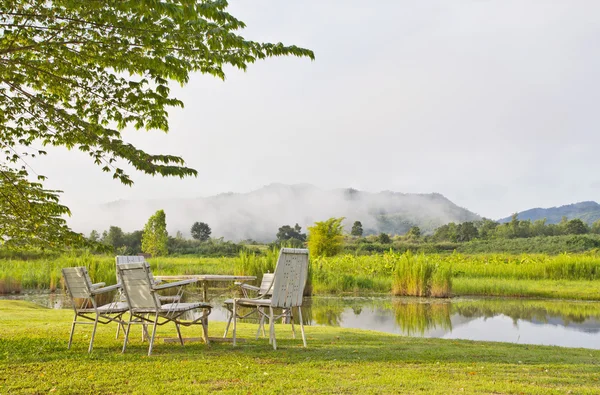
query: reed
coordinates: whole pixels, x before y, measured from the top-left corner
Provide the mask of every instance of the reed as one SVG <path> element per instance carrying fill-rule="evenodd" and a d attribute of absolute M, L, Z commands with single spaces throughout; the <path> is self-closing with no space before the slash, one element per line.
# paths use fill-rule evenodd
<path fill-rule="evenodd" d="M 394 295 L 408 296 L 433 297 L 449 297 L 451 293 L 451 268 L 447 267 L 442 267 L 430 258 L 423 254 L 414 255 L 409 251 L 400 255 L 398 254 L 388 253 L 395 256 L 396 261 L 392 291 Z"/>

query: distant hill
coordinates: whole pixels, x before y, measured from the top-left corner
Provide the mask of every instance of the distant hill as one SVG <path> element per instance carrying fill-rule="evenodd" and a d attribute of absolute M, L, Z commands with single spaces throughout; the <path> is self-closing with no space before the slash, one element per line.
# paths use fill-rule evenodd
<path fill-rule="evenodd" d="M 566 216 L 568 220 L 578 218 L 590 225 L 600 219 L 600 204 L 593 201 L 587 201 L 578 203 L 549 208 L 536 208 L 517 213 L 520 220 L 529 220 L 533 221 L 546 218 L 548 224 L 556 224 L 560 222 L 563 216 Z M 502 223 L 510 221 L 512 217 L 506 217 L 497 221 Z"/>
<path fill-rule="evenodd" d="M 408 194 L 388 191 L 377 193 L 372 193 L 351 189 L 324 190 L 308 184 L 287 185 L 283 184 L 272 184 L 248 193 L 228 193 L 202 198 L 150 200 L 121 200 L 86 209 L 85 217 L 74 215 L 70 222 L 73 229 L 87 234 L 93 229 L 101 231 L 112 225 L 119 226 L 125 231 L 141 230 L 148 218 L 158 209 L 164 209 L 167 216 L 168 231 L 172 234 L 179 230 L 188 236 L 192 224 L 196 221 L 206 222 L 212 227 L 212 237 L 223 237 L 230 240 L 254 239 L 260 241 L 273 241 L 280 226 L 299 224 L 305 232 L 308 225 L 333 217 L 346 217 L 345 227 L 349 231 L 354 221 L 361 221 L 366 234 L 384 232 L 392 234 L 404 234 L 413 226 L 419 226 L 423 232 L 431 232 L 436 228 L 449 222 L 475 221 L 481 219 L 478 215 L 455 204 L 440 194 Z"/>

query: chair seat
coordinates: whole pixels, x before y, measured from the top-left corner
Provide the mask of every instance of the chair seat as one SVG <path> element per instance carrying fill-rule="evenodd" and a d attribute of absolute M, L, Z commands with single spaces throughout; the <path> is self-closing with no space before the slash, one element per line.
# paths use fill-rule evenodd
<path fill-rule="evenodd" d="M 240 298 L 242 299 L 237 299 L 237 304 L 241 306 L 270 306 L 271 304 L 271 299 L 252 299 Z"/>
<path fill-rule="evenodd" d="M 167 304 L 162 304 L 159 310 L 159 314 L 163 314 L 171 312 L 179 312 L 191 310 L 199 308 L 207 308 L 209 309 L 213 307 L 209 304 L 205 303 L 171 303 Z M 156 313 L 156 309 L 150 309 L 134 309 L 134 313 Z"/>
<path fill-rule="evenodd" d="M 129 310 L 128 304 L 124 302 L 114 302 L 112 303 L 106 304 L 98 307 L 97 310 L 100 313 L 106 314 L 115 313 L 121 313 Z M 92 308 L 85 309 L 78 309 L 77 312 L 92 313 L 96 311 Z"/>
<path fill-rule="evenodd" d="M 159 300 L 162 302 L 169 302 L 174 303 L 172 302 L 177 302 L 181 299 L 181 295 L 166 296 L 159 295 Z"/>

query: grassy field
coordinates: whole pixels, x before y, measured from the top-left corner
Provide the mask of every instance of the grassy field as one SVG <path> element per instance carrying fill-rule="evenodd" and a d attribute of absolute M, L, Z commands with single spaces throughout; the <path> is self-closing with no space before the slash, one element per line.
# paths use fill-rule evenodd
<path fill-rule="evenodd" d="M 365 331 L 320 327 L 307 327 L 308 349 L 302 349 L 301 341 L 290 339 L 289 328 L 277 325 L 279 350 L 273 351 L 265 339 L 253 340 L 255 325 L 242 323 L 240 332 L 243 337 L 252 339 L 233 349 L 232 344 L 214 343 L 209 348 L 201 343 L 188 343 L 183 347 L 158 339 L 153 357 L 146 357 L 147 345 L 136 338 L 123 356 L 120 352 L 120 341 L 114 340 L 114 326 L 99 327 L 93 354 L 88 355 L 86 351 L 90 328 L 78 328 L 72 350 L 66 350 L 71 312 L 67 310 L 49 310 L 24 302 L 0 301 L 0 393 L 22 394 L 43 393 L 71 394 L 158 393 L 200 393 L 217 392 L 237 394 L 258 393 L 409 393 L 446 394 L 450 393 L 521 394 L 597 394 L 599 390 L 600 351 L 594 350 L 452 340 L 411 338 Z M 210 332 L 212 336 L 220 334 L 224 323 L 212 322 Z M 174 328 L 164 327 L 158 332 L 161 337 L 174 335 Z M 184 336 L 198 336 L 199 330 L 184 330 Z"/>
<path fill-rule="evenodd" d="M 335 257 L 313 259 L 310 266 L 311 278 L 308 289 L 314 294 L 349 293 L 359 292 L 441 296 L 454 295 L 525 296 L 589 300 L 600 300 L 600 253 L 554 255 L 532 254 L 513 255 L 507 254 L 484 254 L 474 255 L 450 254 L 419 254 L 387 252 L 383 254 L 365 256 L 341 255 Z M 88 267 L 93 281 L 115 284 L 114 257 L 86 254 L 23 261 L 7 259 L 0 260 L 0 293 L 18 292 L 24 289 L 56 289 L 61 287 L 61 267 L 83 265 Z M 278 253 L 269 252 L 262 255 L 242 254 L 236 258 L 167 257 L 149 259 L 153 272 L 157 275 L 204 273 L 259 275 L 266 271 L 273 271 Z"/>

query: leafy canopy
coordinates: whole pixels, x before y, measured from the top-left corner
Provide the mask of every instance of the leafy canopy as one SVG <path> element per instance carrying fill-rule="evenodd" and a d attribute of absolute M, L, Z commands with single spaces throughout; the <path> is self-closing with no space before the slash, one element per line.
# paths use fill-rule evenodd
<path fill-rule="evenodd" d="M 204 242 L 205 241 L 209 240 L 210 236 L 212 232 L 210 226 L 207 224 L 203 222 L 196 222 L 192 225 L 191 230 L 191 234 L 194 239 L 199 240 Z"/>
<path fill-rule="evenodd" d="M 124 141 L 122 131 L 127 128 L 168 131 L 168 107 L 183 107 L 183 103 L 171 95 L 169 82 L 185 85 L 194 71 L 224 79 L 227 65 L 244 70 L 249 64 L 266 57 L 291 55 L 315 59 L 312 51 L 300 47 L 250 41 L 236 33 L 246 25 L 226 11 L 228 1 L 168 0 L 115 0 L 99 1 L 77 0 L 3 0 L 0 4 L 0 85 L 0 197 L 8 201 L 3 208 L 0 239 L 18 244 L 31 240 L 44 245 L 63 243 L 67 237 L 76 242 L 79 236 L 69 231 L 61 217 L 70 211 L 58 203 L 58 191 L 45 190 L 41 184 L 26 181 L 37 174 L 26 163 L 27 156 L 45 155 L 44 146 L 61 146 L 86 152 L 94 162 L 124 184 L 131 185 L 133 181 L 123 168 L 124 163 L 145 174 L 182 177 L 196 175 L 196 171 L 185 166 L 184 160 L 178 156 L 148 153 Z"/>
<path fill-rule="evenodd" d="M 328 257 L 333 256 L 341 252 L 343 245 L 343 228 L 342 221 L 346 218 L 342 217 L 340 218 L 331 218 L 325 221 L 315 223 L 312 227 L 308 227 L 309 234 L 308 237 L 308 246 L 311 256 L 315 257 L 322 256 Z"/>

